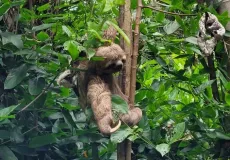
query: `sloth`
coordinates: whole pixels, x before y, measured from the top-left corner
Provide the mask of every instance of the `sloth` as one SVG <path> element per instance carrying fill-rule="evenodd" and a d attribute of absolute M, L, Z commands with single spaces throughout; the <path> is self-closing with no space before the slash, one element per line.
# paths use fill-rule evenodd
<path fill-rule="evenodd" d="M 119 115 L 120 120 L 118 122 L 114 122 L 112 112 L 112 103 L 111 98 L 112 94 L 116 94 L 123 98 L 128 104 L 128 99 L 122 92 L 115 78 L 114 73 L 121 71 L 123 67 L 126 60 L 126 56 L 124 51 L 122 50 L 120 46 L 112 42 L 111 44 L 97 48 L 96 51 L 95 56 L 103 57 L 103 61 L 80 61 L 77 67 L 80 71 L 81 72 L 75 73 L 71 70 L 67 70 L 60 75 L 57 80 L 57 83 L 62 86 L 74 89 L 75 93 L 77 92 L 79 99 L 79 104 L 83 109 L 87 106 L 91 106 L 94 116 L 96 122 L 99 129 L 101 133 L 106 134 L 110 134 L 114 132 L 120 128 L 121 121 L 129 125 L 134 125 L 138 123 L 142 117 L 142 110 L 137 107 L 130 107 L 128 113 Z M 106 36 L 110 38 L 107 39 L 113 39 L 115 34 L 114 30 L 110 27 L 105 33 Z M 86 70 L 82 72 L 81 70 Z"/>
<path fill-rule="evenodd" d="M 67 70 L 60 75 L 57 80 L 57 83 L 65 87 L 77 89 L 79 100 L 80 105 L 83 109 L 87 106 L 91 106 L 96 121 L 98 126 L 101 133 L 106 134 L 110 134 L 114 132 L 119 128 L 121 124 L 120 120 L 116 123 L 113 121 L 111 95 L 116 94 L 120 96 L 128 103 L 128 98 L 123 94 L 113 74 L 122 70 L 123 67 L 126 60 L 126 56 L 124 52 L 119 45 L 113 43 L 109 46 L 103 46 L 98 48 L 95 55 L 98 56 L 103 57 L 104 61 L 81 61 L 79 65 L 78 64 L 78 69 L 87 71 L 81 71 L 76 75 L 69 70 Z M 140 120 L 142 116 L 142 112 L 140 108 L 135 107 L 128 110 L 128 114 L 122 114 L 119 116 L 122 122 L 129 125 L 133 125 L 137 124 Z"/>

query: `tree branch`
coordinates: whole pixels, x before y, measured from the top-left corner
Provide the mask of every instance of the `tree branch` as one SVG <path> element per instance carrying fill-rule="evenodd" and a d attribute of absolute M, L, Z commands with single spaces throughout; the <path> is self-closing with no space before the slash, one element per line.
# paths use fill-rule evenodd
<path fill-rule="evenodd" d="M 182 16 L 197 16 L 197 14 L 187 14 L 177 13 L 165 11 L 158 9 L 155 8 L 150 6 L 140 6 L 143 8 L 147 8 L 151 9 L 155 11 L 161 12 L 167 14 L 175 15 Z"/>

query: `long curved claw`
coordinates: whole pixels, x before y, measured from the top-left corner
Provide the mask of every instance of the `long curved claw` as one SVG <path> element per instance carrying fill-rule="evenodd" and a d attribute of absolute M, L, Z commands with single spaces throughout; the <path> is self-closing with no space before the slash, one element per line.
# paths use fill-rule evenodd
<path fill-rule="evenodd" d="M 121 121 L 119 120 L 117 125 L 115 127 L 111 128 L 110 133 L 112 133 L 116 131 L 120 128 L 121 124 Z"/>

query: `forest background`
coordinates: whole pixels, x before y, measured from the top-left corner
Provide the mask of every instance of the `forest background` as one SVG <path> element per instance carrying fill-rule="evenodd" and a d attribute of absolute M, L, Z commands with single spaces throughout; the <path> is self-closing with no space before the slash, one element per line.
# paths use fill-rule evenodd
<path fill-rule="evenodd" d="M 5 160 L 62 159 L 66 160 L 73 159 L 79 160 L 90 159 L 112 160 L 117 159 L 121 160 L 168 159 L 172 160 L 183 159 L 226 159 L 230 157 L 230 59 L 229 53 L 230 43 L 230 28 L 226 25 L 229 20 L 228 13 L 230 4 L 228 0 L 213 1 L 195 0 L 143 0 L 142 5 L 136 0 L 90 0 L 86 1 L 76 0 L 63 0 L 55 1 L 41 0 L 15 1 L 1 0 L 0 5 L 0 141 L 0 159 Z M 127 82 L 134 81 L 135 86 L 128 86 L 135 90 L 129 94 L 135 94 L 135 105 L 141 107 L 144 116 L 137 126 L 131 127 L 123 125 L 120 130 L 109 136 L 104 136 L 98 132 L 97 126 L 91 120 L 92 114 L 90 110 L 82 111 L 78 104 L 78 99 L 71 89 L 58 86 L 55 80 L 60 73 L 70 67 L 70 60 L 81 60 L 80 52 L 85 51 L 88 59 L 93 61 L 98 60 L 93 49 L 101 45 L 103 41 L 102 34 L 109 24 L 113 24 L 119 33 L 115 41 L 130 53 L 130 61 L 127 65 L 130 71 L 129 75 L 134 75 Z M 205 11 L 216 15 L 218 19 L 227 29 L 223 39 L 217 42 L 214 54 L 208 58 L 204 56 L 197 44 L 197 37 L 199 29 L 198 21 Z M 115 96 L 113 102 L 115 111 L 120 112 L 126 110 L 127 106 L 120 98 Z M 131 148 L 124 150 L 133 157 L 122 154 L 119 150 L 122 141 L 128 143 Z M 142 14 L 141 18 L 136 16 L 139 8 Z M 133 58 L 138 63 L 131 68 Z"/>

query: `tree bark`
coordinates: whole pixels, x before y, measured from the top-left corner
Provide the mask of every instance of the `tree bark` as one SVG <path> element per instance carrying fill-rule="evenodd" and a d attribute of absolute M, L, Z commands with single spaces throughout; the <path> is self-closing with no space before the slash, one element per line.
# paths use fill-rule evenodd
<path fill-rule="evenodd" d="M 228 11 L 228 15 L 230 18 L 230 1 L 225 1 L 227 0 L 223 1 L 220 3 L 219 9 L 218 7 L 219 13 L 224 13 L 222 12 Z M 229 37 L 225 37 L 224 39 L 228 54 L 230 53 L 230 39 Z M 230 55 L 228 55 L 228 59 L 227 68 L 228 77 L 230 77 Z M 230 21 L 225 27 L 226 30 L 229 31 L 230 31 Z"/>
<path fill-rule="evenodd" d="M 130 0 L 126 0 L 125 3 L 125 5 L 121 6 L 120 7 L 120 11 L 119 24 L 130 40 L 130 44 L 127 44 L 121 36 L 120 39 L 120 46 L 122 47 L 126 54 L 126 61 L 125 66 L 121 74 L 120 73 L 119 81 L 121 88 L 124 94 L 128 97 L 130 96 L 130 78 L 131 64 L 132 44 L 132 27 L 131 16 L 131 12 L 130 8 L 131 2 Z M 131 147 L 132 145 L 130 141 L 126 139 L 121 143 L 117 145 L 117 159 L 120 160 L 131 160 Z"/>
<path fill-rule="evenodd" d="M 226 71 L 228 75 L 228 81 L 230 81 L 230 54 L 229 56 L 230 52 L 230 38 L 228 37 L 224 37 L 224 45 L 226 45 L 227 58 L 228 58 Z M 229 0 L 225 0 L 221 2 L 219 7 L 218 9 L 219 13 L 224 13 L 222 12 L 228 11 L 228 15 L 230 18 L 230 2 Z M 223 127 L 228 134 L 230 131 L 230 115 L 224 115 L 223 122 L 224 127 L 223 125 Z M 229 31 L 230 31 L 230 22 L 228 22 L 228 23 L 225 27 L 226 30 Z"/>
<path fill-rule="evenodd" d="M 142 0 L 138 0 L 138 4 L 136 12 L 135 28 L 134 35 L 134 40 L 133 51 L 131 65 L 131 76 L 130 93 L 130 102 L 133 107 L 135 103 L 135 99 L 136 83 L 136 79 L 137 59 L 138 55 L 139 41 L 140 31 L 139 27 L 141 18 L 142 2 Z"/>

